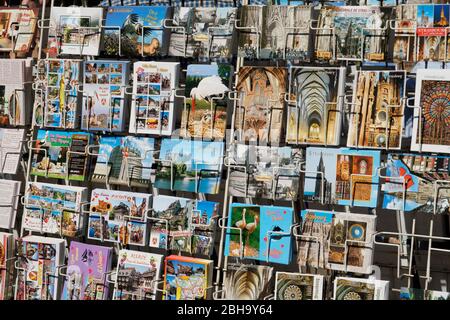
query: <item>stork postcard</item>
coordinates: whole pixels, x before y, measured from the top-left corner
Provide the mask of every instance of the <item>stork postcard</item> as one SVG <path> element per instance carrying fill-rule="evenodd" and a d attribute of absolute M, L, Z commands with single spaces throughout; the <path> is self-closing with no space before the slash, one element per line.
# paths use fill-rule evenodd
<path fill-rule="evenodd" d="M 377 205 L 379 177 L 376 169 L 380 167 L 380 151 L 372 150 L 354 150 L 347 148 L 334 149 L 332 148 L 308 147 L 306 150 L 306 161 L 304 191 L 305 201 L 318 201 L 324 203 L 344 205 L 348 205 L 375 208 Z"/>
<path fill-rule="evenodd" d="M 100 136 L 99 148 L 96 165 L 92 177 L 92 181 L 97 183 L 114 184 L 129 186 L 148 188 L 151 182 L 150 180 L 153 161 L 154 145 L 154 138 L 131 136 Z"/>
<path fill-rule="evenodd" d="M 252 141 L 256 141 L 260 143 L 270 143 L 272 144 L 281 142 L 281 135 L 283 131 L 283 117 L 285 101 L 285 94 L 287 91 L 287 68 L 281 67 L 276 67 L 244 66 L 239 69 L 238 78 L 238 82 L 236 88 L 240 97 L 236 111 L 235 120 L 235 129 L 238 133 L 238 139 L 245 142 Z"/>
<path fill-rule="evenodd" d="M 440 180 L 448 180 L 450 177 L 450 157 L 428 155 L 424 154 L 388 154 L 386 169 L 386 176 L 390 178 L 380 187 L 383 193 L 383 202 L 382 206 L 384 209 L 399 210 L 409 212 L 416 210 L 432 214 L 437 213 L 444 214 L 450 212 L 450 190 L 447 188 L 438 188 L 436 207 L 434 205 L 434 199 L 435 189 L 440 185 L 435 181 Z M 405 200 L 403 203 L 403 195 L 405 195 Z M 405 183 L 405 191 L 403 185 Z"/>
<path fill-rule="evenodd" d="M 88 60 L 84 62 L 83 101 L 81 128 L 84 130 L 118 132 L 123 131 L 127 114 L 126 113 L 125 88 L 127 81 L 129 61 Z"/>
<path fill-rule="evenodd" d="M 403 121 L 404 102 L 406 95 L 406 71 L 357 71 L 354 82 L 353 101 L 351 108 L 347 141 L 347 146 L 352 147 L 374 148 L 381 149 L 400 149 L 403 127 Z"/>
<path fill-rule="evenodd" d="M 290 71 L 289 82 L 289 98 L 286 140 L 288 144 L 303 144 L 338 145 L 340 140 L 343 99 L 345 79 L 345 68 L 331 68 L 299 67 L 293 66 L 288 70 Z"/>
<path fill-rule="evenodd" d="M 449 128 L 450 110 L 450 75 L 447 69 L 420 69 L 417 71 L 415 96 L 414 104 L 415 103 L 411 147 L 411 151 L 429 152 L 450 153 L 450 132 Z"/>
<path fill-rule="evenodd" d="M 103 241 L 142 246 L 146 245 L 147 239 L 146 215 L 149 208 L 150 196 L 149 194 L 101 189 L 93 189 L 91 196 L 90 209 L 88 225 L 88 238 Z"/>
<path fill-rule="evenodd" d="M 167 30 L 163 27 L 165 19 L 168 19 L 170 14 L 170 7 L 160 6 L 122 6 L 118 7 L 108 7 L 104 29 L 104 53 L 108 56 L 124 56 L 128 58 L 134 58 L 150 56 L 151 57 L 165 55 L 167 50 L 168 37 Z"/>
<path fill-rule="evenodd" d="M 293 209 L 286 207 L 247 205 L 234 203 L 231 206 L 228 219 L 228 228 L 225 247 L 225 255 L 228 256 L 240 257 L 282 264 L 289 264 L 291 259 L 291 228 L 293 221 Z"/>
<path fill-rule="evenodd" d="M 180 136 L 184 138 L 225 139 L 227 116 L 227 109 L 228 103 L 227 92 L 230 91 L 230 81 L 233 70 L 232 66 L 224 64 L 191 64 L 187 66 L 186 84 L 185 91 L 186 95 L 185 104 L 183 109 L 180 132 Z"/>
<path fill-rule="evenodd" d="M 103 8 L 71 7 L 60 7 L 54 6 L 51 10 L 48 35 L 47 53 L 50 58 L 54 58 L 60 55 L 82 55 L 97 56 L 99 52 L 101 36 L 101 30 L 103 15 Z"/>
<path fill-rule="evenodd" d="M 229 7 L 182 7 L 176 6 L 174 9 L 173 22 L 171 28 L 169 55 L 173 56 L 192 57 L 204 60 L 228 60 L 232 58 L 234 45 L 233 40 L 235 21 L 237 13 L 237 8 Z"/>
<path fill-rule="evenodd" d="M 162 140 L 159 155 L 159 160 L 157 164 L 156 175 L 154 186 L 162 189 L 177 190 L 198 193 L 215 194 L 219 193 L 222 172 L 224 143 L 215 141 L 211 142 L 203 141 L 196 141 L 166 138 Z"/>
<path fill-rule="evenodd" d="M 91 143 L 91 134 L 84 132 L 76 132 L 50 131 L 38 129 L 35 145 L 32 151 L 31 171 L 31 175 L 49 178 L 62 179 L 78 181 L 83 181 L 87 178 L 88 162 L 88 156 L 86 152 L 86 147 Z"/>
<path fill-rule="evenodd" d="M 295 149 L 288 147 L 275 147 L 234 144 L 230 149 L 227 156 L 230 166 L 229 189 L 230 195 L 238 197 L 253 197 L 277 200 L 294 201 L 298 198 L 300 183 L 300 164 L 303 159 L 302 153 L 299 149 Z"/>
<path fill-rule="evenodd" d="M 175 62 L 146 61 L 144 62 L 135 62 L 133 66 L 133 98 L 131 110 L 129 133 L 142 134 L 168 135 L 172 134 L 176 117 L 178 113 L 175 108 L 175 90 L 178 86 L 178 76 L 180 67 L 179 63 Z"/>

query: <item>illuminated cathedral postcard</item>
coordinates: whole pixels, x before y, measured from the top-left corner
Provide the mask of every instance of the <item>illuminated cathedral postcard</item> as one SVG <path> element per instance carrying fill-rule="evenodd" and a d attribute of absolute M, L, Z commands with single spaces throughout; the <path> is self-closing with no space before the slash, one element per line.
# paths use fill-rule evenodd
<path fill-rule="evenodd" d="M 254 67 L 246 66 L 239 69 L 238 81 L 236 89 L 242 97 L 236 110 L 235 130 L 239 133 L 239 141 L 257 141 L 260 143 L 277 143 L 281 140 L 284 106 L 284 95 L 286 91 L 287 83 L 287 69 L 282 67 Z"/>
<path fill-rule="evenodd" d="M 345 68 L 339 68 L 291 67 L 290 72 L 288 118 L 286 141 L 290 144 L 307 144 L 330 145 L 338 145 L 339 143 L 341 128 L 341 117 L 345 79 Z"/>
<path fill-rule="evenodd" d="M 92 177 L 92 182 L 125 185 L 139 187 L 149 187 L 153 162 L 154 142 L 154 138 L 127 136 L 123 137 L 115 136 L 101 136 L 99 143 L 100 147 L 98 153 L 99 153 Z"/>
<path fill-rule="evenodd" d="M 377 174 L 377 169 L 380 165 L 380 151 L 370 150 L 354 150 L 347 148 L 334 149 L 330 148 L 308 147 L 306 150 L 306 169 L 304 189 L 304 196 L 306 201 L 319 201 L 323 200 L 326 203 L 344 205 L 349 205 L 374 208 L 377 204 L 379 178 Z"/>
<path fill-rule="evenodd" d="M 415 103 L 413 127 L 413 131 L 411 145 L 411 150 L 416 151 L 450 153 L 450 132 L 449 128 L 450 114 L 450 75 L 447 69 L 419 69 L 417 72 L 415 97 Z"/>
<path fill-rule="evenodd" d="M 403 117 L 406 73 L 403 71 L 358 71 L 355 78 L 348 135 L 347 142 L 347 146 L 352 147 L 376 148 L 391 149 L 400 149 L 403 126 Z"/>

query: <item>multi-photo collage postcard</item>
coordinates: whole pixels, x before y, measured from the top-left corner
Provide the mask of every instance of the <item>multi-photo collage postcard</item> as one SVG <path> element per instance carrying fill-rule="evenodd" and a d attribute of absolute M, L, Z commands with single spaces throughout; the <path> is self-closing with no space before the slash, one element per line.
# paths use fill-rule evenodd
<path fill-rule="evenodd" d="M 171 135 L 176 119 L 175 120 L 174 98 L 175 100 L 174 90 L 178 84 L 179 63 L 171 62 L 135 62 L 134 65 L 133 77 L 134 81 L 133 88 L 133 98 L 131 110 L 130 125 L 129 133 L 144 133 L 166 135 Z"/>
<path fill-rule="evenodd" d="M 133 193 L 129 192 L 100 189 L 93 189 L 91 197 L 90 210 L 88 226 L 88 238 L 103 241 L 142 246 L 146 245 L 147 234 L 146 215 L 149 208 L 150 195 L 141 193 Z"/>
<path fill-rule="evenodd" d="M 125 86 L 128 73 L 129 63 L 125 61 L 90 60 L 84 63 L 83 102 L 81 128 L 84 130 L 99 131 L 118 132 L 123 131 L 126 118 L 125 111 Z"/>
<path fill-rule="evenodd" d="M 35 120 L 38 125 L 43 125 L 47 127 L 66 129 L 73 129 L 77 127 L 78 123 L 77 119 L 80 101 L 79 96 L 78 86 L 80 82 L 80 76 L 81 60 L 55 59 L 45 59 L 44 75 L 43 76 L 46 80 L 44 101 L 42 108 L 38 108 L 35 112 Z"/>
<path fill-rule="evenodd" d="M 27 230 L 46 233 L 57 234 L 68 237 L 76 237 L 83 228 L 83 216 L 81 212 L 81 203 L 87 199 L 87 188 L 83 187 L 62 186 L 44 183 L 33 182 L 28 184 L 25 195 L 25 206 L 24 213 L 22 217 L 22 227 Z"/>

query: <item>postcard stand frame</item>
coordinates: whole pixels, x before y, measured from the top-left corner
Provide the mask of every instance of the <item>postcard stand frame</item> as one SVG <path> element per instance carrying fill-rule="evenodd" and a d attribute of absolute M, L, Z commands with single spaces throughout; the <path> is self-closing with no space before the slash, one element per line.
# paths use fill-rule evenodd
<path fill-rule="evenodd" d="M 374 243 L 380 245 L 396 247 L 398 248 L 397 253 L 397 280 L 407 276 L 408 280 L 407 288 L 411 288 L 411 280 L 414 276 L 412 272 L 414 249 L 414 241 L 416 238 L 423 239 L 427 239 L 428 243 L 426 265 L 425 276 L 420 276 L 418 277 L 425 280 L 425 290 L 427 290 L 429 285 L 432 280 L 431 273 L 431 256 L 432 252 L 450 253 L 449 249 L 436 248 L 432 246 L 433 240 L 450 241 L 450 237 L 445 237 L 437 236 L 433 235 L 433 220 L 430 220 L 429 233 L 428 235 L 424 235 L 415 233 L 415 220 L 413 218 L 412 229 L 411 233 L 389 232 L 385 231 L 374 233 Z M 395 236 L 400 237 L 411 238 L 411 243 L 409 251 L 408 264 L 408 274 L 400 274 L 400 258 L 401 260 L 400 248 L 401 244 L 396 244 L 377 241 L 375 237 L 376 235 Z M 399 289 L 392 288 L 393 291 L 399 291 Z"/>

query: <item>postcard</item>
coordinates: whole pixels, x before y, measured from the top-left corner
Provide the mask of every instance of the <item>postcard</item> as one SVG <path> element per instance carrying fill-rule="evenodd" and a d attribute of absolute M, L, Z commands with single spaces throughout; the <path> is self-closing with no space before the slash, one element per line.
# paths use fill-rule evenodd
<path fill-rule="evenodd" d="M 165 258 L 164 289 L 163 300 L 207 300 L 212 298 L 212 286 L 213 266 L 214 262 L 211 260 L 200 259 L 175 255 L 172 255 Z"/>
<path fill-rule="evenodd" d="M 147 187 L 150 185 L 151 171 L 153 161 L 153 154 L 155 150 L 154 143 L 154 138 L 131 136 L 101 136 L 99 143 L 99 153 L 92 177 L 92 182 L 140 187 Z"/>
<path fill-rule="evenodd" d="M 133 74 L 133 99 L 131 108 L 130 125 L 129 132 L 137 134 L 171 135 L 176 121 L 175 96 L 175 90 L 178 86 L 179 63 L 173 62 L 161 62 L 135 62 Z"/>
<path fill-rule="evenodd" d="M 375 225 L 376 217 L 372 215 L 335 212 L 333 218 L 328 246 L 328 268 L 334 270 L 370 274 L 372 271 L 371 265 L 372 265 L 374 251 L 373 236 L 375 232 Z"/>
<path fill-rule="evenodd" d="M 146 223 L 147 217 L 147 213 L 149 209 L 150 195 L 142 193 L 119 191 L 100 189 L 94 189 L 91 194 L 90 211 L 88 225 L 88 238 L 103 241 L 142 246 L 146 246 L 147 236 L 147 227 Z"/>
<path fill-rule="evenodd" d="M 29 98 L 31 95 L 31 88 L 28 83 L 30 80 L 32 72 L 31 67 L 32 59 L 2 59 L 0 62 L 0 125 L 17 126 L 21 126 L 28 125 L 30 121 L 32 111 L 29 106 L 31 102 Z"/>
<path fill-rule="evenodd" d="M 75 55 L 98 56 L 101 37 L 101 28 L 103 16 L 103 8 L 73 7 L 52 7 L 49 26 L 48 37 L 48 53 L 49 57 L 54 58 L 60 55 Z"/>
<path fill-rule="evenodd" d="M 82 202 L 87 201 L 87 188 L 34 182 L 32 182 L 27 185 L 25 192 L 25 199 L 24 210 L 22 218 L 22 227 L 26 230 L 35 231 L 44 233 L 57 234 L 61 236 L 72 237 L 79 235 L 83 228 Z"/>
<path fill-rule="evenodd" d="M 274 296 L 275 300 L 322 300 L 324 281 L 324 276 L 319 275 L 295 273 L 281 272 L 276 272 L 275 290 L 275 294 Z"/>
<path fill-rule="evenodd" d="M 163 28 L 164 20 L 169 18 L 170 12 L 170 8 L 163 6 L 123 6 L 117 7 L 113 6 L 107 8 L 106 20 L 103 33 L 104 51 L 107 56 L 124 56 L 130 58 L 153 56 L 151 57 L 165 55 L 167 51 L 167 44 L 169 40 L 169 36 L 168 31 Z"/>
<path fill-rule="evenodd" d="M 241 197 L 254 197 L 278 200 L 294 201 L 298 198 L 300 183 L 300 164 L 303 159 L 302 153 L 299 149 L 295 149 L 288 147 L 278 147 L 256 146 L 239 144 L 235 144 L 230 149 L 228 159 L 230 166 L 229 189 L 230 195 Z"/>
<path fill-rule="evenodd" d="M 353 99 L 349 123 L 349 129 L 347 137 L 347 146 L 352 147 L 387 149 L 400 149 L 403 129 L 403 122 L 404 100 L 406 96 L 406 71 L 357 71 L 354 83 Z"/>
<path fill-rule="evenodd" d="M 393 48 L 393 61 L 396 63 L 400 63 L 404 61 L 411 62 L 415 61 L 416 57 L 416 42 L 417 12 L 417 5 L 407 5 L 399 4 L 396 8 L 395 23 L 394 21 L 395 32 Z"/>
<path fill-rule="evenodd" d="M 281 139 L 284 107 L 284 95 L 287 90 L 287 69 L 282 67 L 254 67 L 244 66 L 239 69 L 238 78 L 236 89 L 241 97 L 238 103 L 235 115 L 235 128 L 239 133 L 239 140 L 244 141 L 257 141 L 260 143 L 279 143 Z"/>
<path fill-rule="evenodd" d="M 18 240 L 17 249 L 19 270 L 16 281 L 15 296 L 15 300 L 59 300 L 61 289 L 61 282 L 57 276 L 58 267 L 63 265 L 65 261 L 65 239 L 34 236 L 27 236 Z"/>
<path fill-rule="evenodd" d="M 450 137 L 447 123 L 450 110 L 450 75 L 448 70 L 442 69 L 417 69 L 413 126 L 411 146 L 411 151 L 450 153 Z"/>
<path fill-rule="evenodd" d="M 119 251 L 118 258 L 117 273 L 117 277 L 114 289 L 113 300 L 155 300 L 156 296 L 157 282 L 160 278 L 161 266 L 163 257 L 162 255 L 138 251 L 126 250 L 124 249 Z"/>
<path fill-rule="evenodd" d="M 230 89 L 233 67 L 226 64 L 190 64 L 187 68 L 185 93 L 186 97 L 181 120 L 180 137 L 187 138 L 224 139 L 226 133 L 228 104 L 227 93 Z"/>
<path fill-rule="evenodd" d="M 413 288 L 402 287 L 400 293 L 400 300 L 450 300 L 450 294 L 449 292 L 430 290 L 417 289 Z"/>
<path fill-rule="evenodd" d="M 384 53 L 383 38 L 387 38 L 382 29 L 385 23 L 379 7 L 371 6 L 332 6 L 322 9 L 318 27 L 323 30 L 317 34 L 316 43 L 316 55 L 320 58 L 328 59 L 332 58 L 332 52 L 335 51 L 337 60 L 373 60 L 377 61 L 385 59 Z M 335 39 L 335 46 L 330 39 L 334 32 Z M 332 32 L 331 27 L 335 31 Z"/>
<path fill-rule="evenodd" d="M 416 5 L 417 25 L 416 31 L 417 41 L 416 45 L 417 51 L 416 61 L 421 61 L 425 60 L 430 61 L 446 61 L 449 55 L 448 55 L 446 47 L 446 41 L 450 18 L 450 5 L 446 4 L 422 4 L 424 5 Z"/>
<path fill-rule="evenodd" d="M 273 275 L 273 267 L 230 263 L 227 267 L 227 272 L 224 284 L 225 298 L 228 300 L 262 300 L 269 295 L 269 284 Z"/>
<path fill-rule="evenodd" d="M 356 150 L 345 148 L 338 149 L 314 147 L 308 147 L 306 150 L 306 159 L 304 191 L 305 201 L 319 201 L 332 204 L 347 205 L 375 208 L 377 204 L 379 178 L 377 174 L 377 168 L 380 167 L 380 151 L 370 150 Z"/>
<path fill-rule="evenodd" d="M 13 229 L 15 225 L 17 212 L 18 208 L 18 204 L 20 199 L 21 181 L 17 181 L 11 180 L 0 179 L 0 189 L 3 192 L 0 192 L 0 202 L 2 205 L 0 208 L 0 228 L 9 229 Z"/>
<path fill-rule="evenodd" d="M 169 55 L 173 56 L 192 57 L 205 60 L 228 60 L 232 58 L 234 45 L 233 41 L 235 21 L 237 14 L 237 9 L 232 7 L 175 7 L 174 10 L 172 31 L 170 37 Z"/>
<path fill-rule="evenodd" d="M 213 194 L 218 194 L 220 185 L 223 160 L 223 156 L 224 142 L 218 142 L 194 141 L 167 138 L 162 140 L 159 156 L 158 166 L 156 170 L 156 176 L 154 185 L 156 188 Z"/>
<path fill-rule="evenodd" d="M 293 59 L 306 61 L 310 59 L 310 23 L 312 12 L 312 7 L 299 5 L 298 6 L 290 5 L 272 5 L 263 7 L 263 20 L 262 31 L 260 35 L 261 39 L 260 58 L 265 59 Z"/>
<path fill-rule="evenodd" d="M 195 254 L 210 255 L 213 249 L 215 230 L 215 219 L 218 215 L 218 202 L 194 200 L 170 196 L 158 195 L 153 198 L 152 215 L 152 222 L 150 237 L 150 247 L 159 248 Z"/>
<path fill-rule="evenodd" d="M 20 160 L 23 153 L 22 149 L 25 137 L 25 129 L 14 129 L 0 128 L 0 160 L 1 164 L 0 173 L 7 174 L 16 174 L 18 169 Z"/>
<path fill-rule="evenodd" d="M 334 281 L 334 300 L 389 300 L 389 281 L 375 280 L 360 278 L 336 277 Z"/>
<path fill-rule="evenodd" d="M 83 181 L 87 178 L 88 162 L 88 156 L 86 152 L 86 147 L 90 144 L 91 136 L 89 133 L 79 132 L 50 131 L 39 129 L 37 133 L 36 142 L 34 147 L 31 165 L 31 175 L 40 176 L 48 178 L 62 179 L 78 181 Z"/>
<path fill-rule="evenodd" d="M 123 131 L 125 127 L 126 113 L 125 88 L 127 84 L 129 63 L 128 61 L 90 60 L 84 62 L 83 101 L 81 128 L 84 130 L 118 132 Z"/>
<path fill-rule="evenodd" d="M 289 264 L 291 257 L 291 228 L 293 221 L 293 209 L 286 207 L 247 205 L 235 203 L 231 205 L 228 222 L 228 228 L 238 228 L 242 231 L 240 232 L 234 229 L 229 229 L 227 232 L 225 248 L 225 255 L 245 258 L 284 264 Z"/>
<path fill-rule="evenodd" d="M 328 268 L 328 247 L 329 245 L 328 240 L 331 232 L 333 217 L 334 217 L 333 212 L 313 210 L 301 210 L 301 217 L 302 221 L 301 226 L 301 236 L 299 243 L 297 259 L 297 263 L 301 267 L 324 268 Z"/>
<path fill-rule="evenodd" d="M 112 255 L 113 251 L 112 248 L 81 243 L 75 241 L 71 241 L 69 250 L 68 265 L 66 273 L 68 277 L 65 281 L 61 300 L 106 300 L 108 297 L 108 284 L 106 281 L 106 273 L 111 271 Z"/>
<path fill-rule="evenodd" d="M 35 86 L 43 91 L 43 95 L 40 90 L 36 90 L 36 97 L 33 123 L 39 126 L 67 129 L 75 129 L 78 125 L 77 116 L 78 116 L 80 100 L 78 86 L 80 82 L 80 66 L 81 60 L 57 59 L 46 59 L 38 63 L 38 74 Z"/>
<path fill-rule="evenodd" d="M 35 36 L 39 12 L 39 9 L 18 8 L 4 7 L 0 9 L 0 27 L 2 31 L 0 38 L 0 51 L 11 51 L 22 57 L 28 55 L 31 50 Z"/>
<path fill-rule="evenodd" d="M 340 138 L 344 88 L 345 84 L 345 69 L 328 67 L 329 68 L 297 67 L 294 66 L 289 68 L 290 73 L 289 88 L 289 99 L 288 114 L 286 141 L 291 144 L 305 144 L 338 145 Z"/>
<path fill-rule="evenodd" d="M 436 180 L 448 180 L 450 172 L 450 157 L 415 154 L 388 154 L 386 165 L 386 175 L 389 179 L 380 187 L 383 192 L 383 202 L 382 206 L 384 209 L 399 210 L 409 212 L 417 210 L 428 213 L 435 213 L 434 200 Z M 446 188 L 440 188 L 437 194 L 436 213 L 444 214 L 450 210 L 449 200 L 450 198 L 450 190 Z M 405 201 L 403 204 L 403 195 L 405 195 Z"/>
<path fill-rule="evenodd" d="M 239 25 L 240 29 L 239 32 L 238 53 L 238 57 L 242 57 L 248 59 L 258 59 L 261 46 L 261 35 L 263 27 L 263 14 L 264 6 L 252 5 L 246 5 L 241 8 L 240 12 Z"/>
<path fill-rule="evenodd" d="M 12 298 L 13 278 L 14 273 L 13 271 L 14 267 L 13 262 L 13 257 L 15 256 L 14 247 L 14 238 L 13 234 L 8 233 L 0 232 L 0 300 L 8 300 Z"/>

